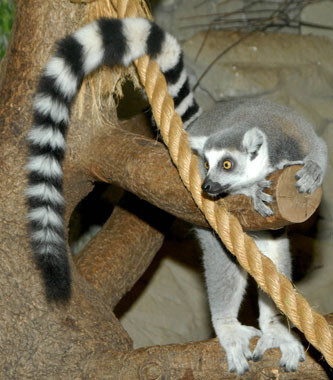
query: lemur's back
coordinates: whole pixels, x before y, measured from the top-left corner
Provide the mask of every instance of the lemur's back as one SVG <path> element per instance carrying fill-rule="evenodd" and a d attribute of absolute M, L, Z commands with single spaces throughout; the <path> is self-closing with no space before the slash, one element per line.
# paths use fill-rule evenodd
<path fill-rule="evenodd" d="M 233 100 L 219 103 L 211 110 L 200 117 L 187 129 L 191 136 L 199 136 L 223 133 L 227 129 L 231 129 L 234 134 L 237 128 L 242 135 L 247 130 L 256 127 L 264 131 L 268 138 L 271 161 L 273 165 L 279 161 L 283 150 L 285 159 L 291 161 L 298 161 L 303 159 L 312 150 L 322 150 L 321 140 L 315 133 L 309 122 L 287 107 L 264 100 L 250 99 L 252 100 Z"/>

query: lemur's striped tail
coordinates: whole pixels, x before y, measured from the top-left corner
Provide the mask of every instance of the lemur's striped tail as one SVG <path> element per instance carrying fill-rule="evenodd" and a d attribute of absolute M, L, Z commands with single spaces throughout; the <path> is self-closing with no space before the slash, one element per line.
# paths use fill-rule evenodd
<path fill-rule="evenodd" d="M 145 54 L 157 60 L 168 82 L 168 91 L 174 99 L 176 110 L 182 118 L 185 127 L 199 115 L 200 110 L 190 90 L 187 75 L 184 69 L 181 50 L 176 40 L 153 23 L 145 19 L 137 18 L 121 19 L 101 19 L 83 27 L 59 42 L 55 53 L 48 63 L 44 72 L 40 79 L 34 102 L 34 123 L 28 135 L 30 154 L 27 168 L 29 175 L 29 184 L 26 191 L 29 207 L 30 236 L 37 263 L 42 272 L 45 281 L 47 298 L 51 300 L 68 299 L 71 293 L 70 278 L 70 270 L 66 247 L 66 237 L 64 221 L 63 176 L 62 165 L 66 145 L 65 140 L 67 127 L 69 122 L 71 104 L 80 87 L 83 77 L 103 64 L 111 66 L 117 64 L 128 65 L 135 59 Z"/>

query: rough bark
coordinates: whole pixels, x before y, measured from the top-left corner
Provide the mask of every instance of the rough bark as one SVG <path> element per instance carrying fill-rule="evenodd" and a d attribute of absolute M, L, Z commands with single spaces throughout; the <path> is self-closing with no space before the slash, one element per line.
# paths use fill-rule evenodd
<path fill-rule="evenodd" d="M 105 244 L 106 252 L 125 229 L 116 216 L 120 214 L 127 220 L 132 220 L 138 230 L 143 232 L 142 242 L 138 245 L 131 239 L 123 241 L 108 268 L 111 277 L 119 272 L 122 282 L 120 286 L 106 275 L 101 279 L 87 276 L 92 285 L 81 276 L 73 264 L 73 299 L 67 304 L 50 304 L 46 303 L 41 279 L 33 261 L 27 237 L 25 222 L 26 207 L 24 197 L 26 178 L 24 167 L 26 160 L 25 135 L 31 124 L 31 103 L 38 75 L 50 54 L 55 38 L 59 38 L 78 27 L 84 18 L 85 5 L 73 4 L 66 0 L 49 1 L 41 0 L 17 0 L 15 24 L 8 52 L 0 67 L 0 220 L 1 224 L 0 237 L 1 246 L 0 277 L 0 379 L 150 379 L 209 379 L 228 378 L 229 374 L 224 374 L 226 363 L 224 355 L 216 342 L 193 343 L 186 345 L 159 346 L 136 350 L 131 350 L 131 339 L 112 313 L 112 307 L 146 267 L 163 238 L 158 227 L 132 210 L 123 211 L 119 209 L 109 221 L 104 231 L 96 241 Z M 93 188 L 91 183 L 99 175 L 86 163 L 93 145 L 100 151 L 104 148 L 102 142 L 116 137 L 116 129 L 107 129 L 99 119 L 93 116 L 88 101 L 82 116 L 75 107 L 68 137 L 68 151 L 64 165 L 65 179 L 65 195 L 67 203 L 67 221 L 75 205 Z M 260 363 L 253 366 L 252 373 L 259 378 L 272 378 L 271 374 L 277 374 L 281 380 L 292 378 L 289 374 L 277 373 L 277 350 L 271 350 Z M 327 378 L 320 366 L 309 358 L 300 367 L 297 377 L 322 379 Z M 85 272 L 83 261 L 84 256 L 97 251 L 96 243 L 79 260 L 80 271 Z M 108 230 L 115 228 L 119 224 L 119 232 L 109 237 Z M 147 245 L 147 257 L 144 251 L 138 256 L 142 243 Z M 114 293 L 107 302 L 105 294 L 108 290 Z M 165 174 L 169 170 L 161 166 L 157 168 Z M 265 377 L 258 377 L 262 370 L 269 375 Z M 115 110 L 109 119 L 116 121 Z M 167 195 L 167 190 L 160 189 L 162 195 Z M 133 191 L 141 195 L 139 186 Z M 156 195 L 147 195 L 147 199 L 153 199 Z M 142 149 L 148 146 L 141 143 Z M 148 147 L 153 151 L 150 141 Z M 138 257 L 142 262 L 136 263 Z"/>
<path fill-rule="evenodd" d="M 246 380 L 267 380 L 271 379 L 282 380 L 293 380 L 297 379 L 308 380 L 322 380 L 330 379 L 332 375 L 330 368 L 322 367 L 313 357 L 308 354 L 305 362 L 299 364 L 297 372 L 286 372 L 280 369 L 278 365 L 280 358 L 280 354 L 279 350 L 269 350 L 260 362 L 251 362 L 250 370 L 240 377 L 237 376 L 233 373 L 228 372 L 226 358 L 224 352 L 216 339 L 200 342 L 193 342 L 185 344 L 158 346 L 143 348 L 132 351 L 126 358 L 127 364 L 121 373 L 121 379 L 132 380 L 140 379 L 149 380 L 158 380 L 162 379 L 175 380 L 226 380 L 240 378 Z M 250 345 L 251 350 L 254 348 L 257 340 L 253 339 Z M 313 355 L 318 359 L 318 354 L 311 349 L 311 355 Z"/>
<path fill-rule="evenodd" d="M 108 140 L 101 136 L 95 138 L 89 151 L 89 155 L 83 158 L 86 167 L 98 180 L 115 184 L 138 195 L 158 207 L 174 215 L 191 223 L 207 226 L 207 222 L 196 206 L 190 194 L 184 187 L 164 145 L 155 140 L 133 134 L 124 130 L 113 129 L 111 133 L 113 137 Z M 294 177 L 300 166 L 294 166 L 273 173 L 268 177 L 273 183 L 268 192 L 272 194 L 274 198 L 272 205 L 274 215 L 265 219 L 254 210 L 252 200 L 242 195 L 228 196 L 218 202 L 224 202 L 229 212 L 238 217 L 244 230 L 249 231 L 268 229 L 277 229 L 292 223 L 300 223 L 306 220 L 312 215 L 319 205 L 322 193 L 321 187 L 312 194 L 300 194 L 295 185 L 296 181 Z M 126 123 L 122 126 L 126 129 Z"/>
<path fill-rule="evenodd" d="M 0 276 L 1 289 L 0 336 L 1 357 L 0 362 L 0 379 L 35 379 L 84 378 L 83 363 L 89 362 L 89 355 L 103 352 L 108 349 L 124 350 L 131 348 L 131 340 L 101 297 L 73 268 L 73 297 L 68 305 L 47 304 L 39 274 L 35 267 L 27 238 L 25 221 L 26 209 L 24 194 L 26 179 L 24 167 L 26 160 L 25 134 L 31 124 L 31 104 L 38 74 L 50 53 L 56 35 L 60 37 L 76 28 L 83 14 L 81 6 L 75 6 L 66 1 L 16 1 L 16 17 L 8 53 L 1 65 L 0 78 L 0 132 L 1 148 L 0 169 L 1 173 L 0 190 L 1 247 Z M 65 191 L 67 203 L 67 217 L 76 205 L 92 188 L 89 177 L 79 164 L 80 144 L 85 144 L 85 138 L 90 139 L 89 124 L 80 122 L 80 130 L 77 122 L 67 138 L 70 146 L 65 165 Z"/>
<path fill-rule="evenodd" d="M 98 234 L 78 256 L 75 262 L 80 273 L 103 294 L 110 306 L 114 307 L 124 294 L 126 294 L 141 276 L 148 266 L 162 245 L 164 236 L 163 232 L 170 219 L 166 214 L 145 202 L 127 194 L 122 200 L 121 204 L 114 209 L 111 216 Z"/>

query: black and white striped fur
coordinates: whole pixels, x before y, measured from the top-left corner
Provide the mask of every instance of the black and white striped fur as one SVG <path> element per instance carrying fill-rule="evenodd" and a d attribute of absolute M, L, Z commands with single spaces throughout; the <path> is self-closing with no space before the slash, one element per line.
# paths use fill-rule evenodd
<path fill-rule="evenodd" d="M 83 27 L 60 41 L 54 54 L 47 64 L 45 70 L 40 79 L 34 102 L 34 118 L 33 125 L 28 135 L 30 154 L 27 166 L 29 182 L 26 192 L 29 208 L 30 237 L 37 264 L 41 270 L 45 282 L 47 299 L 52 300 L 67 300 L 71 293 L 70 269 L 66 245 L 66 235 L 64 221 L 63 175 L 62 164 L 66 146 L 66 133 L 69 122 L 71 106 L 85 76 L 102 65 L 112 66 L 118 64 L 126 66 L 142 55 L 147 54 L 158 62 L 168 84 L 168 91 L 174 100 L 176 110 L 182 118 L 185 128 L 202 112 L 193 97 L 183 63 L 182 52 L 175 38 L 165 32 L 155 24 L 143 18 L 111 19 L 103 18 Z"/>

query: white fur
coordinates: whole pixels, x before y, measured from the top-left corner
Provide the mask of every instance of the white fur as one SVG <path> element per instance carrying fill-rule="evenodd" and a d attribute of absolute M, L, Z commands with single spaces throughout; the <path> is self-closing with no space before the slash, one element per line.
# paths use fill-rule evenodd
<path fill-rule="evenodd" d="M 263 334 L 258 342 L 254 352 L 254 356 L 262 356 L 267 349 L 276 347 L 280 348 L 282 353 L 280 365 L 285 366 L 287 371 L 296 370 L 298 362 L 305 359 L 304 350 L 298 339 L 283 322 L 280 314 L 272 300 L 264 292 L 259 292 L 259 312 L 260 310 L 259 325 Z M 279 238 L 274 238 L 267 232 L 261 232 L 259 233 L 253 233 L 252 235 L 258 247 L 264 255 L 270 258 L 276 266 L 279 272 L 285 275 L 287 278 L 291 279 L 291 256 L 288 237 L 284 234 Z"/>
<path fill-rule="evenodd" d="M 291 269 L 290 252 L 289 241 L 286 235 L 282 233 L 282 236 L 277 238 L 273 238 L 269 232 L 262 231 L 258 232 L 250 233 L 250 234 L 254 239 L 258 247 L 261 251 L 263 253 L 273 261 L 277 267 L 279 271 L 289 278 L 291 277 Z"/>
<path fill-rule="evenodd" d="M 58 101 L 54 100 L 51 96 L 47 95 L 39 94 L 35 97 L 34 104 L 34 108 L 39 112 L 44 115 L 50 115 L 50 116 L 54 122 L 58 123 L 62 122 L 69 123 L 69 112 L 66 106 Z"/>
<path fill-rule="evenodd" d="M 212 149 L 208 151 L 205 154 L 209 164 L 209 166 L 212 170 L 215 166 L 216 167 L 219 165 L 220 161 L 227 151 L 223 149 L 224 150 L 218 150 Z"/>
<path fill-rule="evenodd" d="M 84 73 L 87 74 L 91 72 L 98 67 L 101 63 L 103 59 L 104 53 L 104 49 L 102 37 L 98 26 L 97 22 L 93 22 L 85 26 L 80 29 L 73 34 L 73 37 L 83 46 L 84 56 L 84 60 L 83 65 Z"/>
<path fill-rule="evenodd" d="M 53 157 L 46 154 L 44 155 L 31 156 L 27 165 L 27 169 L 31 172 L 35 172 L 51 177 L 62 177 L 63 175 L 61 166 L 59 162 Z"/>
<path fill-rule="evenodd" d="M 183 128 L 186 130 L 187 127 L 202 114 L 203 110 L 199 107 L 197 112 L 190 117 L 190 119 L 189 119 L 183 123 Z"/>
<path fill-rule="evenodd" d="M 63 238 L 50 228 L 43 228 L 43 229 L 36 231 L 33 232 L 31 236 L 33 241 L 36 241 L 40 243 L 55 243 L 55 244 L 59 243 L 63 243 Z M 43 247 L 43 251 L 45 254 L 50 253 L 56 253 L 56 250 L 54 250 L 54 247 L 49 247 L 49 252 L 47 252 L 47 247 Z"/>
<path fill-rule="evenodd" d="M 192 149 L 200 153 L 201 154 L 203 150 L 206 140 L 207 142 L 208 137 L 206 136 L 191 136 L 189 133 L 189 142 Z"/>
<path fill-rule="evenodd" d="M 245 133 L 243 139 L 242 143 L 247 153 L 246 165 L 244 169 L 244 175 L 250 184 L 251 183 L 256 182 L 265 178 L 273 169 L 270 165 L 268 147 L 267 137 L 262 131 L 257 128 L 252 128 Z M 251 153 L 256 153 L 254 152 L 258 153 L 254 159 L 251 159 Z"/>
<path fill-rule="evenodd" d="M 249 369 L 248 359 L 252 359 L 252 353 L 249 348 L 249 344 L 251 339 L 256 336 L 261 336 L 261 331 L 251 326 L 247 326 L 240 324 L 235 318 L 231 321 L 226 321 L 222 319 L 213 320 L 213 325 L 217 336 L 221 345 L 225 350 L 227 354 L 227 359 L 229 371 L 236 371 L 240 376 Z"/>
<path fill-rule="evenodd" d="M 53 149 L 58 148 L 65 149 L 66 143 L 62 133 L 58 130 L 50 126 L 34 126 L 28 133 L 27 139 L 33 143 L 42 146 L 50 145 Z"/>
<path fill-rule="evenodd" d="M 259 150 L 258 154 L 255 159 L 251 160 L 249 156 L 247 157 L 246 166 L 244 170 L 245 179 L 250 183 L 256 182 L 260 180 L 265 178 L 267 175 L 273 171 L 273 169 L 270 165 L 269 158 L 268 147 L 266 141 L 265 141 Z"/>
<path fill-rule="evenodd" d="M 280 348 L 282 355 L 280 364 L 285 366 L 287 370 L 296 370 L 299 361 L 305 358 L 303 347 L 297 338 L 289 331 L 287 326 L 281 321 L 280 314 L 274 304 L 264 293 L 260 293 L 259 298 L 260 317 L 259 319 L 260 331 L 250 326 L 241 325 L 237 319 L 239 309 L 245 290 L 247 276 L 245 271 L 232 260 L 217 236 L 211 230 L 197 227 L 196 230 L 204 256 L 205 273 L 213 325 L 220 342 L 227 355 L 229 370 L 234 371 L 241 375 L 249 368 L 248 360 L 254 357 L 260 358 L 267 349 L 275 347 Z M 268 232 L 258 232 L 251 234 L 261 251 L 273 260 L 279 270 L 287 276 L 290 276 L 291 266 L 289 243 L 285 235 L 275 238 Z M 256 335 L 260 337 L 253 355 L 248 346 L 250 339 Z"/>
<path fill-rule="evenodd" d="M 242 143 L 244 148 L 248 153 L 252 153 L 257 151 L 262 144 L 263 144 L 265 140 L 265 136 L 263 132 L 258 129 L 258 128 L 254 127 L 249 130 L 244 134 Z"/>
<path fill-rule="evenodd" d="M 128 49 L 126 53 L 123 58 L 123 63 L 126 67 L 134 60 L 138 58 L 146 53 L 146 43 L 151 27 L 151 25 L 148 20 L 141 18 L 127 18 L 123 20 L 123 33 L 126 39 Z"/>
<path fill-rule="evenodd" d="M 47 64 L 45 72 L 46 75 L 55 78 L 55 84 L 66 97 L 71 98 L 76 94 L 77 90 L 77 80 L 76 76 L 72 74 L 70 66 L 67 65 L 63 58 L 53 56 Z"/>
<path fill-rule="evenodd" d="M 248 326 L 242 326 L 237 320 L 238 311 L 244 294 L 247 280 L 247 273 L 238 265 L 232 261 L 230 257 L 226 252 L 218 237 L 211 230 L 203 228 L 197 227 L 196 231 L 203 253 L 203 259 L 208 293 L 208 297 L 213 325 L 220 343 L 225 350 L 227 355 L 229 370 L 235 370 L 240 374 L 246 371 L 249 366 L 246 360 L 251 358 L 251 353 L 248 347 L 250 339 L 256 335 L 261 335 L 258 330 Z"/>
<path fill-rule="evenodd" d="M 29 197 L 35 197 L 43 201 L 52 202 L 50 203 L 60 205 L 64 204 L 64 199 L 61 193 L 59 193 L 57 189 L 53 186 L 45 183 L 39 183 L 41 184 L 29 185 L 26 190 L 26 195 Z"/>
<path fill-rule="evenodd" d="M 165 37 L 165 38 L 163 42 L 161 51 L 158 57 L 157 56 L 157 61 L 160 66 L 161 70 L 164 72 L 174 67 L 178 62 L 180 58 L 181 53 L 181 49 L 177 41 L 174 37 L 167 33 L 166 32 Z"/>
<path fill-rule="evenodd" d="M 35 221 L 40 223 L 44 227 L 49 226 L 47 225 L 52 226 L 61 227 L 63 224 L 62 218 L 56 213 L 48 206 L 44 206 L 36 208 L 35 208 L 30 211 L 28 215 L 28 216 L 31 221 Z"/>
<path fill-rule="evenodd" d="M 259 340 L 253 353 L 254 357 L 261 357 L 267 349 L 274 348 L 280 348 L 281 352 L 281 356 L 280 365 L 285 367 L 287 371 L 294 371 L 297 369 L 299 361 L 305 361 L 305 356 L 304 349 L 298 338 L 282 320 L 282 317 L 273 302 L 269 296 L 260 291 L 259 294 L 259 309 L 260 313 L 259 324 L 261 330 L 263 334 Z"/>
<path fill-rule="evenodd" d="M 178 81 L 174 84 L 170 85 L 168 85 L 168 90 L 169 94 L 173 97 L 176 97 L 180 89 L 181 89 L 187 78 L 187 74 L 185 69 L 183 69 L 180 76 L 179 77 Z"/>
<path fill-rule="evenodd" d="M 300 165 L 304 164 L 304 161 L 295 161 L 283 160 L 280 162 L 279 163 L 275 169 L 278 170 L 282 169 L 288 166 L 296 165 Z"/>
<path fill-rule="evenodd" d="M 193 94 L 191 91 L 181 102 L 177 107 L 175 107 L 176 112 L 181 116 L 182 116 L 193 103 L 194 99 Z"/>
<path fill-rule="evenodd" d="M 219 150 L 213 149 L 205 152 L 206 157 L 207 157 L 210 169 L 209 175 L 213 181 L 223 184 L 230 184 L 229 192 L 250 195 L 251 186 L 259 181 L 263 180 L 267 175 L 273 171 L 269 164 L 268 147 L 264 142 L 256 156 L 252 161 L 249 154 L 234 150 L 223 149 Z M 232 172 L 224 173 L 219 170 L 213 170 L 220 167 L 221 158 L 229 156 L 236 162 L 236 172 Z"/>

